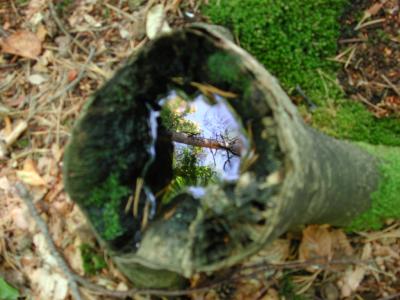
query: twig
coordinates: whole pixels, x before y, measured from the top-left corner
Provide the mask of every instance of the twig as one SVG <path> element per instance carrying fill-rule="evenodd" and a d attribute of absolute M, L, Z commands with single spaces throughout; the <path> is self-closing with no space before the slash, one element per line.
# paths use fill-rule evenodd
<path fill-rule="evenodd" d="M 390 296 L 380 298 L 377 300 L 396 300 L 400 299 L 400 293 L 395 293 L 397 294 L 394 294 Z"/>
<path fill-rule="evenodd" d="M 357 94 L 357 98 L 372 108 L 378 111 L 380 111 L 385 112 L 386 110 L 381 108 L 378 106 L 374 104 L 369 101 L 364 97 L 360 94 Z"/>
<path fill-rule="evenodd" d="M 80 49 L 87 54 L 90 52 L 81 44 L 81 43 L 71 36 L 71 35 L 64 27 L 61 21 L 58 16 L 52 1 L 49 1 L 49 6 L 50 12 L 55 22 L 59 28 L 65 35 L 71 39 L 73 43 L 75 43 L 78 47 Z"/>
<path fill-rule="evenodd" d="M 73 88 L 78 84 L 83 77 L 85 73 L 85 70 L 87 66 L 92 59 L 95 53 L 95 48 L 91 48 L 87 60 L 83 66 L 82 66 L 80 71 L 76 79 L 71 82 L 61 90 L 57 93 L 51 97 L 47 99 L 47 100 L 43 105 L 55 100 L 56 99 L 60 97 Z"/>
<path fill-rule="evenodd" d="M 17 124 L 17 125 L 8 136 L 5 137 L 4 141 L 0 140 L 0 160 L 5 159 L 8 153 L 8 148 L 9 148 L 16 142 L 23 132 L 27 129 L 28 125 L 26 121 L 21 121 L 21 122 Z"/>
<path fill-rule="evenodd" d="M 366 27 L 377 24 L 387 21 L 386 20 L 385 18 L 381 18 L 381 19 L 372 20 L 368 22 L 364 23 L 359 26 L 357 25 L 355 28 L 355 30 L 359 30 Z"/>
<path fill-rule="evenodd" d="M 131 21 L 136 21 L 136 18 L 130 14 L 117 7 L 114 6 L 108 3 L 104 3 L 105 6 L 121 15 L 122 15 Z"/>
<path fill-rule="evenodd" d="M 400 89 L 395 85 L 383 74 L 381 76 L 384 80 L 393 90 L 399 97 L 400 95 Z"/>
<path fill-rule="evenodd" d="M 15 186 L 18 194 L 27 206 L 31 215 L 35 221 L 39 229 L 45 237 L 48 246 L 58 265 L 68 279 L 69 284 L 73 298 L 77 300 L 81 300 L 83 299 L 80 294 L 75 276 L 70 269 L 68 265 L 64 259 L 58 251 L 54 242 L 52 239 L 46 224 L 40 216 L 33 202 L 32 197 L 26 187 L 19 181 Z"/>

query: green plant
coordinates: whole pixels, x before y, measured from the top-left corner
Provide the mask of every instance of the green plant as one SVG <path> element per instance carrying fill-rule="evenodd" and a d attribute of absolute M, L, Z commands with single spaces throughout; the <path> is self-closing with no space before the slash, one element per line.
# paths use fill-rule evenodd
<path fill-rule="evenodd" d="M 7 283 L 4 279 L 0 277 L 0 299 L 5 300 L 16 300 L 20 296 L 18 290 L 13 287 Z"/>
<path fill-rule="evenodd" d="M 81 255 L 83 263 L 83 269 L 85 273 L 89 275 L 93 275 L 97 273 L 107 266 L 103 256 L 94 248 L 88 244 L 82 244 L 80 247 Z"/>
<path fill-rule="evenodd" d="M 90 197 L 87 201 L 85 205 L 89 207 L 93 206 L 94 208 L 98 208 L 101 212 L 99 216 L 95 221 L 94 226 L 102 229 L 103 237 L 107 240 L 111 240 L 123 233 L 123 230 L 120 219 L 121 206 L 121 202 L 124 201 L 131 192 L 130 189 L 120 183 L 117 175 L 111 174 L 102 185 L 94 189 Z"/>

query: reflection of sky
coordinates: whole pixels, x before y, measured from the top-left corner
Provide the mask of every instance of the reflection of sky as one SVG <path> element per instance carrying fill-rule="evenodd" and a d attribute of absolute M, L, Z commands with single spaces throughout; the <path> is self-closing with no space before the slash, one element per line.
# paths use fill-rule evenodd
<path fill-rule="evenodd" d="M 193 100 L 187 103 L 190 108 L 189 113 L 185 115 L 184 119 L 196 123 L 201 132 L 200 136 L 205 138 L 214 139 L 220 141 L 228 139 L 240 138 L 244 145 L 248 145 L 242 133 L 239 125 L 228 106 L 225 99 L 216 95 L 216 104 L 212 105 L 203 95 L 200 95 Z M 199 165 L 211 167 L 217 173 L 219 177 L 225 180 L 235 180 L 239 177 L 240 157 L 234 155 L 224 150 L 220 150 L 203 148 L 198 158 Z M 188 145 L 174 143 L 175 150 L 182 149 Z M 170 99 L 176 96 L 174 92 L 166 99 Z"/>

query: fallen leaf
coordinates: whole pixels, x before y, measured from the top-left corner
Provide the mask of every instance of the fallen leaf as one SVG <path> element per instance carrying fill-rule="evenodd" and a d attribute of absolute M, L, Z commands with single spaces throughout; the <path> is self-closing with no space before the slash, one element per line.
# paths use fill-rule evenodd
<path fill-rule="evenodd" d="M 47 81 L 47 79 L 43 76 L 39 74 L 33 74 L 28 77 L 28 81 L 32 84 L 35 85 L 39 85 Z"/>
<path fill-rule="evenodd" d="M 27 159 L 26 161 L 25 159 L 23 170 L 17 171 L 17 177 L 25 183 L 32 186 L 42 186 L 46 185 L 46 181 L 41 177 L 37 171 L 34 163 L 32 159 Z"/>
<path fill-rule="evenodd" d="M 26 31 L 19 31 L 12 34 L 0 42 L 3 52 L 20 56 L 31 59 L 37 59 L 40 54 L 42 50 L 42 46 L 40 41 L 38 37 L 34 33 Z"/>
<path fill-rule="evenodd" d="M 15 207 L 10 213 L 12 219 L 15 226 L 20 229 L 25 230 L 29 228 L 29 224 L 28 220 L 27 211 L 23 208 L 19 207 Z"/>
<path fill-rule="evenodd" d="M 78 74 L 78 71 L 74 69 L 70 70 L 69 69 L 67 76 L 68 82 L 70 82 L 76 79 Z"/>
<path fill-rule="evenodd" d="M 353 255 L 354 251 L 345 233 L 340 229 L 335 229 L 337 230 L 332 230 L 330 233 L 332 241 L 334 256 L 339 258 L 345 256 L 349 256 Z"/>
<path fill-rule="evenodd" d="M 88 14 L 85 14 L 83 17 L 86 22 L 90 25 L 94 27 L 101 27 L 101 22 L 98 22 L 95 18 Z"/>
<path fill-rule="evenodd" d="M 157 37 L 158 35 L 162 33 L 166 33 L 171 31 L 171 29 L 167 22 L 165 18 L 165 13 L 164 8 L 162 4 L 159 4 L 154 6 L 148 11 L 146 21 L 146 33 L 149 39 L 153 39 Z"/>
<path fill-rule="evenodd" d="M 0 189 L 2 189 L 2 190 L 7 192 L 8 191 L 9 191 L 11 186 L 9 180 L 4 176 L 5 177 L 0 177 Z"/>
<path fill-rule="evenodd" d="M 303 237 L 299 249 L 299 259 L 302 261 L 321 259 L 328 260 L 332 258 L 332 239 L 327 226 L 311 225 L 303 230 Z"/>
<path fill-rule="evenodd" d="M 41 42 L 43 42 L 45 39 L 48 33 L 47 29 L 46 28 L 43 24 L 40 24 L 38 27 L 36 34 L 36 35 Z"/>
<path fill-rule="evenodd" d="M 341 294 L 343 298 L 349 297 L 355 291 L 356 291 L 365 275 L 366 271 L 364 267 L 358 266 L 353 269 L 348 269 L 345 273 L 339 284 L 341 287 Z"/>
<path fill-rule="evenodd" d="M 39 293 L 33 299 L 44 299 L 61 300 L 65 300 L 68 294 L 68 281 L 63 277 L 57 273 L 51 271 L 44 268 L 40 268 L 35 270 L 28 275 L 30 277 L 31 283 L 35 288 L 35 292 Z"/>
<path fill-rule="evenodd" d="M 16 289 L 5 281 L 1 276 L 0 279 L 0 299 L 7 299 L 9 300 L 18 299 L 20 295 L 19 294 L 18 290 Z"/>
<path fill-rule="evenodd" d="M 356 265 L 358 266 L 348 268 L 343 276 L 339 281 L 338 284 L 341 290 L 341 294 L 343 298 L 351 296 L 351 294 L 357 290 L 361 282 L 366 274 L 366 267 L 361 265 Z M 371 243 L 365 243 L 361 256 L 361 260 L 365 261 L 371 258 L 372 250 Z"/>
<path fill-rule="evenodd" d="M 32 16 L 41 10 L 44 5 L 46 4 L 46 0 L 30 0 L 27 9 L 25 10 L 25 14 L 28 20 L 31 19 Z"/>

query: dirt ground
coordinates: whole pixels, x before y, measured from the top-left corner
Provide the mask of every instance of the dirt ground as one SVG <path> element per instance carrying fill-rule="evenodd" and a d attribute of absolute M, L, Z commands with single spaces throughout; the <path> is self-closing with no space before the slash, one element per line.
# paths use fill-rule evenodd
<path fill-rule="evenodd" d="M 339 46 L 339 52 L 337 59 L 345 65 L 338 76 L 346 92 L 354 99 L 363 102 L 378 117 L 398 116 L 400 112 L 400 54 L 399 31 L 400 27 L 399 4 L 397 0 L 379 1 L 370 0 L 366 1 L 354 1 L 342 18 L 342 34 L 338 42 Z"/>
<path fill-rule="evenodd" d="M 172 28 L 203 19 L 199 7 L 206 2 L 197 0 L 131 1 L 111 0 L 107 1 L 75 0 L 46 1 L 42 0 L 0 0 L 0 137 L 6 145 L 0 148 L 0 276 L 19 291 L 20 299 L 72 299 L 68 276 L 60 266 L 55 254 L 47 245 L 46 238 L 15 189 L 16 182 L 22 182 L 28 187 L 41 218 L 46 222 L 53 240 L 73 271 L 100 287 L 116 291 L 127 291 L 131 285 L 100 250 L 80 211 L 64 192 L 62 178 L 62 156 L 73 124 L 88 97 L 107 80 L 134 53 L 147 43 L 154 30 L 163 30 L 165 21 Z M 347 235 L 341 230 L 325 226 L 310 226 L 296 233 L 288 233 L 245 263 L 259 263 L 266 260 L 278 263 L 289 263 L 289 267 L 269 270 L 245 279 L 238 280 L 206 292 L 189 295 L 188 299 L 382 299 L 400 299 L 400 223 L 390 219 L 385 230 Z M 345 65 L 339 77 L 345 89 L 354 99 L 364 102 L 375 115 L 382 117 L 400 114 L 399 2 L 389 1 L 354 1 L 354 5 L 342 19 L 344 26 L 336 59 Z M 91 274 L 85 273 L 81 251 L 81 244 L 87 244 L 108 264 L 107 268 L 98 268 Z M 338 260 L 343 262 L 325 269 L 308 267 L 290 269 L 290 263 L 316 258 L 326 261 Z M 99 295 L 99 290 L 83 284 L 80 290 L 82 299 L 113 299 L 112 295 Z M 165 16 L 153 26 L 146 26 L 149 11 L 160 3 Z M 369 9 L 370 16 L 363 21 L 358 17 Z M 142 295 L 133 295 L 131 299 L 151 299 Z M 192 287 L 198 286 L 198 278 L 192 278 Z M 15 294 L 8 299 L 17 299 Z"/>

